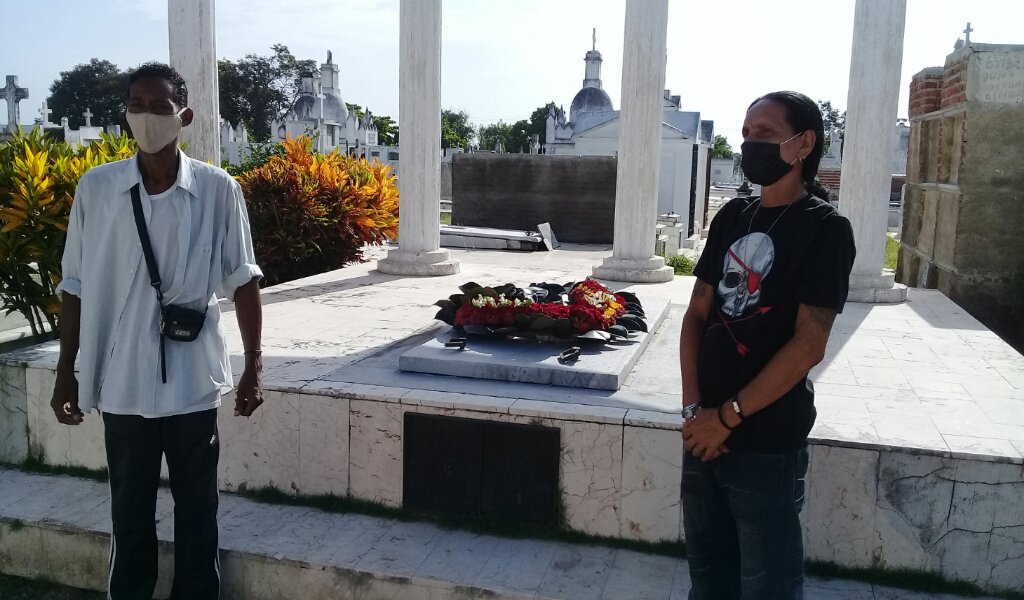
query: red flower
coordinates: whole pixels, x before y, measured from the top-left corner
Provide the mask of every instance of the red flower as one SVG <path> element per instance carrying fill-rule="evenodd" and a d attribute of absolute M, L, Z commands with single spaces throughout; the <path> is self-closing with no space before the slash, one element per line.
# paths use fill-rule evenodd
<path fill-rule="evenodd" d="M 604 324 L 601 312 L 597 309 L 584 303 L 579 303 L 572 306 L 569 317 L 572 324 L 575 329 L 580 332 L 585 332 L 596 329 L 604 329 Z"/>
<path fill-rule="evenodd" d="M 554 319 L 564 318 L 568 318 L 570 314 L 570 307 L 561 303 L 551 302 L 545 303 L 535 303 L 530 305 L 529 308 L 532 312 L 544 315 Z"/>
<path fill-rule="evenodd" d="M 476 325 L 505 326 L 514 325 L 516 316 L 520 314 L 539 314 L 554 319 L 569 319 L 574 330 L 581 333 L 593 330 L 603 330 L 614 324 L 621 315 L 625 313 L 624 299 L 596 281 L 588 279 L 573 287 L 567 304 L 560 302 L 551 302 L 524 304 L 517 306 L 507 303 L 503 306 L 492 306 L 490 302 L 482 306 L 476 306 L 471 302 L 466 302 L 457 309 L 455 316 L 455 325 Z"/>

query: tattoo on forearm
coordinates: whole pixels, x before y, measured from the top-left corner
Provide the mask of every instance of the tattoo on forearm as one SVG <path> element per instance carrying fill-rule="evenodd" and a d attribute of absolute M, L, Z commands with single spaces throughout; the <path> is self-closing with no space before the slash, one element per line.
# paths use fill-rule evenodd
<path fill-rule="evenodd" d="M 817 307 L 807 306 L 807 309 L 813 321 L 825 332 L 830 332 L 832 325 L 837 314 L 835 310 Z"/>

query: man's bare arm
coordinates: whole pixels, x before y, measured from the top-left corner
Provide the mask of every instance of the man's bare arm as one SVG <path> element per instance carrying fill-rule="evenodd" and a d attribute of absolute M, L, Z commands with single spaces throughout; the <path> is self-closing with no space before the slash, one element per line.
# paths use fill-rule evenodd
<path fill-rule="evenodd" d="M 80 327 L 81 301 L 79 297 L 65 292 L 62 293 L 61 314 L 59 321 L 60 329 L 60 349 L 54 391 L 51 400 L 51 407 L 58 421 L 68 425 L 76 425 L 82 422 L 84 415 L 79 408 L 78 383 L 75 374 L 75 363 L 80 344 Z"/>
<path fill-rule="evenodd" d="M 261 344 L 262 322 L 262 309 L 258 279 L 254 279 L 238 288 L 234 296 L 235 310 L 243 344 L 245 367 L 237 389 L 235 416 L 249 416 L 263 403 L 260 377 L 262 370 Z"/>
<path fill-rule="evenodd" d="M 680 344 L 679 357 L 683 388 L 683 399 L 685 404 L 699 401 L 700 397 L 697 372 L 698 356 L 700 345 L 704 332 L 705 324 L 711 310 L 713 299 L 712 286 L 697 278 L 691 297 L 690 303 L 684 316 L 680 334 Z"/>
<path fill-rule="evenodd" d="M 243 350 L 248 351 L 257 351 L 261 349 L 262 316 L 262 308 L 260 298 L 260 292 L 257 279 L 253 279 L 248 283 L 239 287 L 236 291 L 233 301 L 235 305 L 236 316 L 239 326 L 243 344 Z"/>
<path fill-rule="evenodd" d="M 837 314 L 835 310 L 799 304 L 795 332 L 792 339 L 783 346 L 755 378 L 739 394 L 741 408 L 745 416 L 750 416 L 770 405 L 787 393 L 816 365 L 823 360 L 832 325 Z M 722 412 L 729 417 L 731 426 L 739 421 L 738 417 L 729 411 Z"/>

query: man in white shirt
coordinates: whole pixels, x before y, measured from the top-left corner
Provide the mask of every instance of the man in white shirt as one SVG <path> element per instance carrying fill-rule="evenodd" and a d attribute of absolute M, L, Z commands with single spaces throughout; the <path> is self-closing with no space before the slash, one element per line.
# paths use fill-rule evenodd
<path fill-rule="evenodd" d="M 220 451 L 216 416 L 221 393 L 234 387 L 217 296 L 233 299 L 245 350 L 245 367 L 235 396 L 235 416 L 250 416 L 261 404 L 261 310 L 258 283 L 263 274 L 256 264 L 245 204 L 240 187 L 225 171 L 188 157 L 177 147 L 180 128 L 193 122 L 185 82 L 172 67 L 148 62 L 130 75 L 126 118 L 140 149 L 134 158 L 96 167 L 81 177 L 72 208 L 63 260 L 61 347 L 52 407 L 58 422 L 77 426 L 94 407 L 102 413 L 112 500 L 112 534 L 108 599 L 151 599 L 157 579 L 157 540 L 155 530 L 155 506 L 162 456 L 166 456 L 175 510 L 175 566 L 171 599 L 207 600 L 219 597 L 217 465 Z M 162 313 L 170 305 L 205 315 L 194 341 L 178 341 L 161 333 Z M 157 273 L 150 274 L 133 210 L 133 194 L 137 194 Z"/>

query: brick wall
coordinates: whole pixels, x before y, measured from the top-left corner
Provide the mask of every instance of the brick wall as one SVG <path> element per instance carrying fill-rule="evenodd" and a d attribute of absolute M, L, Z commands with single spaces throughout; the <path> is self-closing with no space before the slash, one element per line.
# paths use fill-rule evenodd
<path fill-rule="evenodd" d="M 943 68 L 937 67 L 925 69 L 913 76 L 910 86 L 909 103 L 909 114 L 911 118 L 938 110 L 941 105 L 941 95 L 945 76 Z"/>
<path fill-rule="evenodd" d="M 962 53 L 956 52 L 947 57 L 940 95 L 940 108 L 946 108 L 966 101 L 966 90 L 969 53 Z"/>
<path fill-rule="evenodd" d="M 818 178 L 822 185 L 830 191 L 834 199 L 838 197 L 840 187 L 841 171 L 840 169 L 819 169 L 818 174 Z"/>

